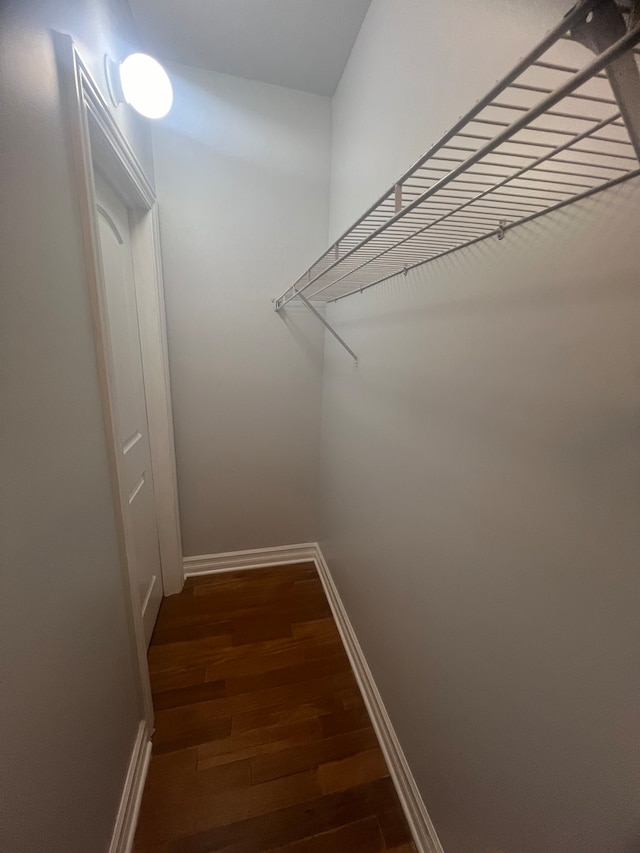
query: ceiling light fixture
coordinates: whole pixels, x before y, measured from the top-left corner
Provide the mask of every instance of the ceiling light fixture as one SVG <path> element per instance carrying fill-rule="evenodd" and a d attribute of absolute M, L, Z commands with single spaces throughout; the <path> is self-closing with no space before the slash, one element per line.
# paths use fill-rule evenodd
<path fill-rule="evenodd" d="M 173 102 L 173 90 L 169 77 L 160 63 L 149 55 L 138 53 L 134 53 L 125 58 L 120 64 L 105 56 L 105 71 L 110 95 L 115 105 L 126 102 L 142 115 L 151 119 L 159 119 L 168 114 Z"/>

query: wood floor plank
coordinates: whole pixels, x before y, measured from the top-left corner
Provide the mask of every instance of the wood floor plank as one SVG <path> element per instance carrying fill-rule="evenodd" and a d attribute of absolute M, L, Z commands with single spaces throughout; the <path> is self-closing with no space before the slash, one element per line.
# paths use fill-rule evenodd
<path fill-rule="evenodd" d="M 166 723 L 161 712 L 156 715 L 156 729 L 153 740 L 153 752 L 157 754 L 188 748 L 204 743 L 227 737 L 231 734 L 232 722 L 230 717 L 217 717 L 211 718 L 207 713 L 200 710 L 203 703 L 187 707 L 195 710 L 190 714 L 181 715 L 177 726 L 172 719 Z"/>
<path fill-rule="evenodd" d="M 412 840 L 410 831 L 405 817 L 399 805 L 395 791 L 394 790 L 387 801 L 379 804 L 376 813 L 386 845 L 389 849 L 406 844 L 411 843 Z"/>
<path fill-rule="evenodd" d="M 202 621 L 196 624 L 181 624 L 175 620 L 172 624 L 167 620 L 166 624 L 156 627 L 153 637 L 154 645 L 182 642 L 216 636 L 228 636 L 232 633 L 229 621 L 219 622 Z"/>
<path fill-rule="evenodd" d="M 233 646 L 235 646 L 267 640 L 290 637 L 292 633 L 291 625 L 277 616 L 269 615 L 262 618 L 255 618 L 235 619 L 231 634 Z"/>
<path fill-rule="evenodd" d="M 257 691 L 210 699 L 204 695 L 209 683 L 193 688 L 186 688 L 169 695 L 173 703 L 162 709 L 158 703 L 155 718 L 156 732 L 154 742 L 160 745 L 180 737 L 181 733 L 192 732 L 194 737 L 203 735 L 202 743 L 210 739 L 207 735 L 210 726 L 214 726 L 214 720 L 232 718 L 232 730 L 237 731 L 318 716 L 318 709 L 323 710 L 341 707 L 339 696 L 332 692 L 332 680 L 330 675 L 308 681 L 281 685 Z M 195 698 L 195 702 L 183 705 L 175 705 L 176 693 Z M 219 694 L 224 694 L 224 689 L 220 682 L 211 682 Z"/>
<path fill-rule="evenodd" d="M 208 742 L 198 746 L 198 769 L 204 769 L 211 766 L 217 766 L 239 760 L 273 753 L 293 748 L 304 751 L 322 737 L 319 721 L 314 718 L 286 725 L 258 728 L 240 732 L 232 732 L 229 738 Z"/>
<path fill-rule="evenodd" d="M 335 761 L 320 765 L 318 772 L 318 779 L 322 792 L 326 794 L 348 789 L 387 776 L 389 772 L 380 747 L 376 746 L 375 748 Z"/>
<path fill-rule="evenodd" d="M 352 675 L 347 655 L 334 660 L 322 660 L 256 673 L 227 678 L 225 682 L 225 692 L 227 696 L 261 690 L 266 688 L 298 683 L 302 681 L 307 681 L 316 677 L 331 675 L 334 688 L 338 690 L 344 689 L 342 675 L 348 676 Z M 348 679 L 347 683 L 351 686 L 352 682 Z"/>
<path fill-rule="evenodd" d="M 363 704 L 355 708 L 344 709 L 340 700 L 340 707 L 332 713 L 324 715 L 320 718 L 320 722 L 323 733 L 327 737 L 349 731 L 353 731 L 371 726 L 371 722 L 363 702 Z"/>
<path fill-rule="evenodd" d="M 333 665 L 332 673 L 333 677 L 334 688 L 339 691 L 345 692 L 349 690 L 354 691 L 359 697 L 360 694 L 356 678 L 349 664 L 345 669 L 336 667 L 336 659 L 324 659 L 323 661 L 319 661 L 314 664 L 310 662 L 306 663 L 309 667 L 323 665 L 328 666 Z M 348 663 L 348 658 L 344 654 L 344 660 Z"/>
<path fill-rule="evenodd" d="M 414 853 L 410 834 L 314 565 L 302 564 L 189 579 L 182 593 L 163 601 L 148 656 L 156 719 L 152 758 L 135 841 L 135 853 L 324 853 L 379 853 L 396 848 L 396 853 Z"/>
<path fill-rule="evenodd" d="M 335 622 L 332 617 L 324 617 L 326 618 L 308 621 L 297 622 L 292 625 L 292 633 L 295 638 L 308 638 L 318 642 L 340 642 L 340 636 Z"/>
<path fill-rule="evenodd" d="M 395 794 L 389 778 L 336 794 L 321 797 L 226 826 L 218 827 L 177 838 L 171 849 L 171 853 L 227 853 L 261 853 L 266 849 L 293 843 L 376 815 L 379 808 L 389 801 L 393 801 Z"/>
<path fill-rule="evenodd" d="M 345 690 L 339 690 L 338 694 L 345 710 L 360 708 L 364 704 L 358 687 Z"/>
<path fill-rule="evenodd" d="M 256 785 L 237 785 L 221 783 L 222 791 L 213 785 L 206 789 L 185 785 L 176 795 L 175 799 L 168 793 L 164 807 L 152 810 L 143 802 L 138 829 L 141 845 L 166 844 L 172 837 L 178 837 L 209 830 L 214 836 L 217 828 L 231 826 L 235 823 L 272 812 L 275 808 L 296 805 L 315 799 L 319 793 L 315 771 L 312 771 Z M 229 765 L 215 770 L 227 771 L 237 765 Z"/>
<path fill-rule="evenodd" d="M 308 719 L 318 718 L 338 711 L 342 707 L 339 697 L 331 692 L 294 704 L 285 703 L 274 707 L 263 707 L 237 714 L 233 716 L 233 731 L 240 731 L 260 727 L 286 724 Z"/>
<path fill-rule="evenodd" d="M 305 660 L 309 661 L 328 658 L 340 657 L 345 654 L 342 642 L 338 636 L 328 642 L 320 643 L 314 642 L 308 643 L 303 646 Z"/>
<path fill-rule="evenodd" d="M 256 662 L 269 655 L 287 651 L 301 651 L 303 660 L 306 643 L 304 639 L 289 637 L 263 641 L 236 646 L 232 646 L 230 636 L 204 638 L 189 642 L 150 646 L 149 653 L 149 667 L 152 676 L 159 672 L 173 671 L 187 666 L 191 667 L 206 664 L 208 673 L 212 670 L 211 680 L 217 680 L 221 677 L 220 670 L 225 669 L 229 672 L 234 672 L 233 664 L 249 659 L 255 667 Z M 221 669 L 216 672 L 216 665 Z"/>
<path fill-rule="evenodd" d="M 192 747 L 165 753 L 155 753 L 149 767 L 146 783 L 146 787 L 164 785 L 168 777 L 180 778 L 193 773 L 197 771 L 198 756 L 197 747 Z"/>
<path fill-rule="evenodd" d="M 215 657 L 215 653 L 225 649 L 231 645 L 231 635 L 214 635 L 192 640 L 174 642 L 155 645 L 153 644 L 149 647 L 148 658 L 150 674 L 154 675 L 158 672 L 183 668 L 202 664 Z"/>
<path fill-rule="evenodd" d="M 182 687 L 153 694 L 154 709 L 158 711 L 221 698 L 225 695 L 226 689 L 225 680 L 207 682 L 203 680 L 200 684 Z"/>
<path fill-rule="evenodd" d="M 160 672 L 153 674 L 151 679 L 153 695 L 168 691 L 188 687 L 203 683 L 207 680 L 207 669 L 205 665 L 191 667 L 187 667 Z"/>
<path fill-rule="evenodd" d="M 299 665 L 305 662 L 303 646 L 296 646 L 275 650 L 263 649 L 259 644 L 250 651 L 245 649 L 245 653 L 240 655 L 229 655 L 227 659 L 217 659 L 206 664 L 206 680 L 214 680 L 253 675 L 259 675 L 286 667 Z"/>
<path fill-rule="evenodd" d="M 333 760 L 344 759 L 378 747 L 374 731 L 370 728 L 335 736 L 327 739 L 322 739 L 310 744 L 303 750 L 296 747 L 256 757 L 251 761 L 251 775 L 252 783 L 261 782 L 328 764 Z"/>
<path fill-rule="evenodd" d="M 339 851 L 349 851 L 349 853 L 382 853 L 387 849 L 376 818 L 371 817 L 364 820 L 353 823 L 289 844 L 275 848 L 271 848 L 267 853 L 339 853 Z"/>

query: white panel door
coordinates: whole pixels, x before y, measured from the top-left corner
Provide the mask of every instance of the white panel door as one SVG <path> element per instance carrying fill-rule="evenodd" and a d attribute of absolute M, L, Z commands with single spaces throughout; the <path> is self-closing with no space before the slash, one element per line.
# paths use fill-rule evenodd
<path fill-rule="evenodd" d="M 96 174 L 95 179 L 99 234 L 104 275 L 106 322 L 108 338 L 107 345 L 112 384 L 115 392 L 113 404 L 116 425 L 120 496 L 125 516 L 125 530 L 132 582 L 138 589 L 146 642 L 149 643 L 163 593 L 157 522 L 154 497 L 137 305 L 128 212 L 126 207 L 100 175 Z"/>

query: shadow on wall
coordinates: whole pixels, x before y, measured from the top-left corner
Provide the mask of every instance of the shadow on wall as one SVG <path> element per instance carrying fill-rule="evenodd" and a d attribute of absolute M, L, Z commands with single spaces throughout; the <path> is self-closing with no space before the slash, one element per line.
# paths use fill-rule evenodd
<path fill-rule="evenodd" d="M 296 346 L 296 351 L 304 355 L 312 367 L 316 367 L 321 375 L 322 369 L 322 358 L 324 346 L 324 337 L 310 336 L 309 331 L 310 313 L 305 306 L 293 302 L 288 304 L 284 310 L 274 313 L 277 317 L 287 328 Z M 313 322 L 321 322 L 314 319 Z"/>

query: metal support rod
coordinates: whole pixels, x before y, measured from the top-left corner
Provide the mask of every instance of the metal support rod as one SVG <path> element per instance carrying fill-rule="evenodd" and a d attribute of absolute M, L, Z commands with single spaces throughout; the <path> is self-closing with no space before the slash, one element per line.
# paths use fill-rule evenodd
<path fill-rule="evenodd" d="M 353 358 L 357 367 L 358 364 L 358 357 L 337 332 L 332 327 L 321 314 L 306 297 L 303 293 L 297 292 L 296 294 L 303 302 L 306 306 L 335 338 L 340 344 Z"/>
<path fill-rule="evenodd" d="M 629 51 L 615 59 L 607 66 L 605 70 L 638 159 L 640 160 L 640 72 L 633 52 Z M 573 26 L 571 30 L 571 36 L 596 54 L 600 54 L 625 35 L 627 28 L 623 15 L 614 0 L 606 0 L 592 10 L 584 19 Z M 640 12 L 640 3 L 636 0 L 631 18 L 631 28 L 637 23 Z"/>

